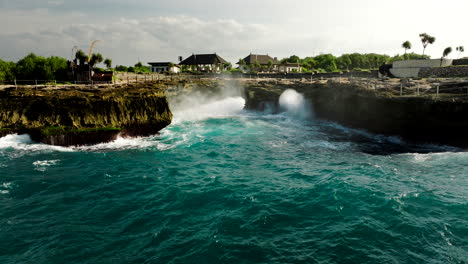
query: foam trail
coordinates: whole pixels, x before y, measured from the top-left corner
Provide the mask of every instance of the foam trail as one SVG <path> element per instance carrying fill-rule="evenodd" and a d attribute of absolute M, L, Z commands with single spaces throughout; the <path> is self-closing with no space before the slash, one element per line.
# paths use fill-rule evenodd
<path fill-rule="evenodd" d="M 58 151 L 67 152 L 74 151 L 70 148 L 62 147 L 49 145 L 38 143 L 32 141 L 29 135 L 25 134 L 20 135 L 16 134 L 12 134 L 4 137 L 0 138 L 0 149 L 12 149 L 26 151 L 17 154 L 26 154 L 30 152 L 49 151 Z"/>
<path fill-rule="evenodd" d="M 290 115 L 297 118 L 304 119 L 308 119 L 312 117 L 312 114 L 310 105 L 305 99 L 303 95 L 292 89 L 286 89 L 281 95 L 279 99 L 280 110 L 287 112 Z"/>

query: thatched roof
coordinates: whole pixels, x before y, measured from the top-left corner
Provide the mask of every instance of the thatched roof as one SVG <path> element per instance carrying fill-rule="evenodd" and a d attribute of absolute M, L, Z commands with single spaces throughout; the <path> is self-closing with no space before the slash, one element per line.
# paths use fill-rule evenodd
<path fill-rule="evenodd" d="M 257 60 L 260 65 L 268 65 L 270 60 L 274 65 L 275 65 L 279 64 L 279 60 L 278 62 L 277 58 L 273 58 L 268 55 L 261 55 L 255 54 L 251 54 L 249 55 L 243 59 L 248 65 L 253 64 L 254 64 Z"/>
<path fill-rule="evenodd" d="M 222 64 L 227 63 L 227 61 L 223 59 L 223 58 L 216 54 L 194 54 L 189 57 L 181 62 L 180 65 L 203 65 L 218 64 Z"/>

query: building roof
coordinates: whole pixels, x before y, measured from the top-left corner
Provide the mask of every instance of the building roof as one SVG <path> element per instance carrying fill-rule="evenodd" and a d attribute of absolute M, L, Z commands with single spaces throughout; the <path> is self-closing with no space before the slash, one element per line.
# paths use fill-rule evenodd
<path fill-rule="evenodd" d="M 270 60 L 274 65 L 275 65 L 279 64 L 279 60 L 278 62 L 277 58 L 273 58 L 268 55 L 261 55 L 255 54 L 251 54 L 249 55 L 243 59 L 246 63 L 247 64 L 254 64 L 257 60 L 260 65 L 268 65 Z M 239 64 L 238 62 L 237 64 Z"/>
<path fill-rule="evenodd" d="M 181 62 L 180 65 L 199 65 L 218 64 L 222 64 L 227 63 L 227 61 L 223 59 L 223 58 L 216 54 L 192 54 L 191 56 Z"/>
<path fill-rule="evenodd" d="M 154 66 L 165 67 L 169 67 L 169 64 L 171 64 L 171 62 L 148 62 L 149 65 Z M 175 63 L 172 63 L 174 67 L 178 67 L 180 66 Z"/>

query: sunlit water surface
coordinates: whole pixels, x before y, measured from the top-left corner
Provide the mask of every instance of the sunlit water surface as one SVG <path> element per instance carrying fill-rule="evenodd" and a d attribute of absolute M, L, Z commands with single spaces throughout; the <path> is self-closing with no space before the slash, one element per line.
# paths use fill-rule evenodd
<path fill-rule="evenodd" d="M 231 97 L 175 112 L 174 123 L 154 137 L 117 140 L 113 142 L 89 147 L 62 148 L 33 143 L 27 135 L 11 135 L 0 139 L 0 263 L 412 263 L 468 263 L 468 153 L 447 147 L 408 144 L 397 138 L 374 135 L 362 131 L 347 129 L 333 123 L 306 118 L 295 100 L 283 99 L 284 114 L 271 114 L 245 111 L 243 98 Z"/>

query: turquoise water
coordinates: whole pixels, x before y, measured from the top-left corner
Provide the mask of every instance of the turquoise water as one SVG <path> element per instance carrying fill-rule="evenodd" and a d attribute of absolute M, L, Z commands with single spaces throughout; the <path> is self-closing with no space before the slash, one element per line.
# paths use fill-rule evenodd
<path fill-rule="evenodd" d="M 310 119 L 305 120 L 290 113 L 272 114 L 244 111 L 242 98 L 230 98 L 175 113 L 175 122 L 155 137 L 118 140 L 114 142 L 89 147 L 71 148 L 53 147 L 31 142 L 27 135 L 12 135 L 0 139 L 0 263 L 468 263 L 468 153 L 447 147 L 412 145 L 395 138 L 380 136 L 345 128 L 333 123 Z"/>

